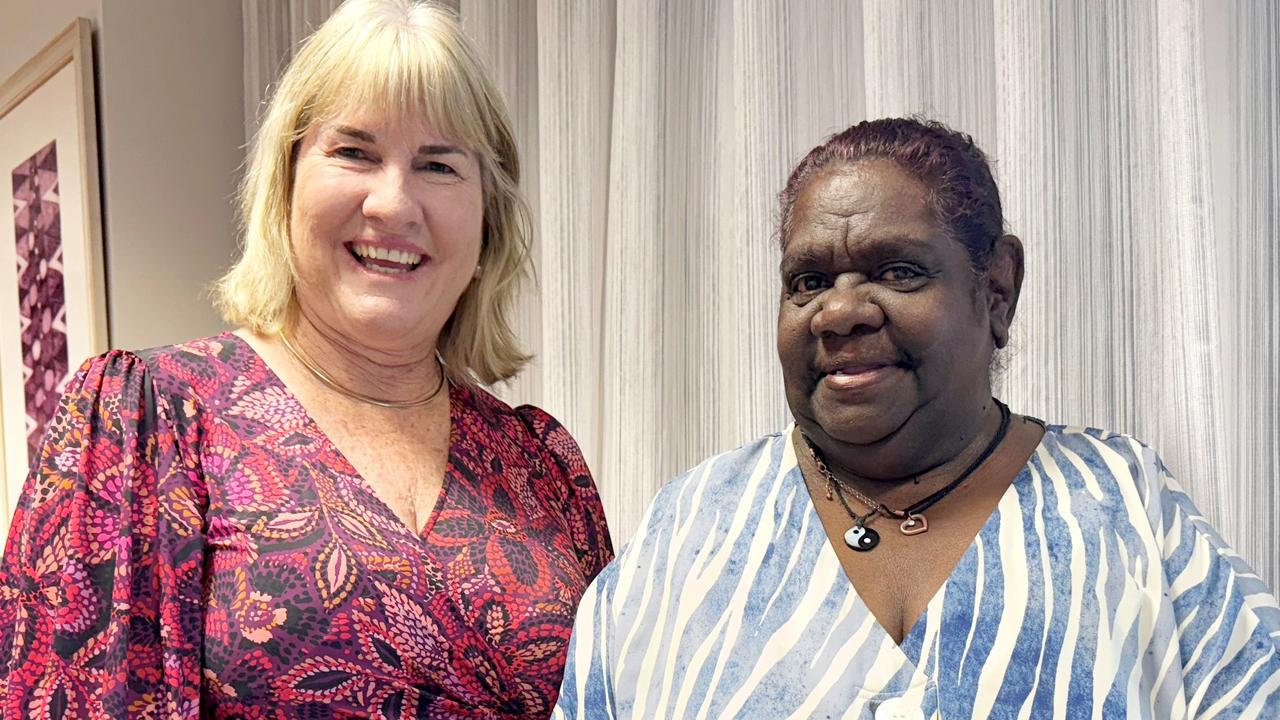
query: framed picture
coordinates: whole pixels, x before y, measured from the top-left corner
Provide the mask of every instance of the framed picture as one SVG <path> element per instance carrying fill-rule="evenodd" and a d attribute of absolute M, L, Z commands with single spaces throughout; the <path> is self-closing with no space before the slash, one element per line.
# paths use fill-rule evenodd
<path fill-rule="evenodd" d="M 62 389 L 83 359 L 108 349 L 101 226 L 97 138 L 90 21 L 79 18 L 0 86 L 0 401 L 0 532 L 6 532 L 20 491 L 43 430 L 55 412 Z"/>

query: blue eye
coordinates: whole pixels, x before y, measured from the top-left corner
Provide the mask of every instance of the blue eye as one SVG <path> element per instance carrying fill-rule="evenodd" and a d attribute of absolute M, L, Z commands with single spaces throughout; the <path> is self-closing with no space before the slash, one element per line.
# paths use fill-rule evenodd
<path fill-rule="evenodd" d="M 333 154 L 346 159 L 363 161 L 371 158 L 362 148 L 344 146 L 336 149 Z"/>
<path fill-rule="evenodd" d="M 441 162 L 432 161 L 425 163 L 421 168 L 429 172 L 452 175 L 456 175 L 457 171 L 451 166 Z"/>

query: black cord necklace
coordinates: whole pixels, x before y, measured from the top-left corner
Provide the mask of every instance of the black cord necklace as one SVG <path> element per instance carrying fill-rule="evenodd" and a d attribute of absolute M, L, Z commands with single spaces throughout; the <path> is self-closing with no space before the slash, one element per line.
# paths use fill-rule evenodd
<path fill-rule="evenodd" d="M 825 479 L 828 499 L 836 499 L 855 524 L 844 533 L 844 541 L 851 549 L 865 552 L 873 549 L 879 544 L 880 538 L 878 531 L 866 526 L 868 522 L 878 514 L 901 521 L 899 528 L 904 535 L 915 535 L 927 532 L 928 522 L 924 512 L 943 499 L 960 485 L 981 465 L 988 459 L 1006 436 L 1012 415 L 1007 406 L 997 399 L 993 399 L 1002 414 L 998 429 L 980 455 L 958 476 L 942 488 L 902 510 L 894 510 L 886 505 L 839 481 L 830 470 L 817 447 L 807 435 L 801 434 L 817 467 Z M 843 495 L 846 490 L 871 511 L 860 515 L 853 510 Z"/>

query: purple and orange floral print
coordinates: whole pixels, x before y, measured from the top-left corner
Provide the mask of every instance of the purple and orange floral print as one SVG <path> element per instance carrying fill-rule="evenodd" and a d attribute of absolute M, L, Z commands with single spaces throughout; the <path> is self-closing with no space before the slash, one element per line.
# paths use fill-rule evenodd
<path fill-rule="evenodd" d="M 552 417 L 531 406 L 512 409 L 479 388 L 451 387 L 451 453 L 437 505 L 420 535 L 403 524 L 331 443 L 279 379 L 242 339 L 228 334 L 138 354 L 115 351 L 86 363 L 68 385 L 20 500 L 0 574 L 0 716 L 193 718 L 402 717 L 546 718 L 555 704 L 576 604 L 588 583 L 613 556 L 600 501 L 576 443 Z"/>

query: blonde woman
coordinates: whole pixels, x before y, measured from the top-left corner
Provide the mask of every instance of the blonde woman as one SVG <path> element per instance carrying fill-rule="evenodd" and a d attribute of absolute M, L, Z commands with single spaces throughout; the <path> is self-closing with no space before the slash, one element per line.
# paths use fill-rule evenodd
<path fill-rule="evenodd" d="M 365 716 L 546 717 L 554 706 L 575 606 L 588 583 L 613 555 L 600 502 L 577 444 L 553 418 L 534 407 L 510 408 L 477 386 L 509 378 L 525 364 L 505 317 L 515 288 L 527 269 L 528 218 L 518 187 L 518 158 L 503 104 L 471 45 L 447 10 L 407 0 L 350 0 L 307 41 L 281 79 L 253 147 L 242 194 L 244 255 L 219 284 L 219 306 L 237 332 L 138 353 L 115 351 L 87 362 L 70 385 L 23 491 L 0 574 L 0 716 L 223 717 Z"/>

